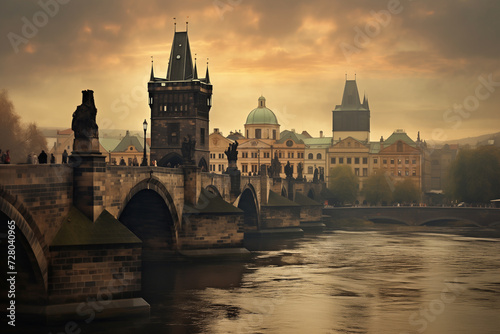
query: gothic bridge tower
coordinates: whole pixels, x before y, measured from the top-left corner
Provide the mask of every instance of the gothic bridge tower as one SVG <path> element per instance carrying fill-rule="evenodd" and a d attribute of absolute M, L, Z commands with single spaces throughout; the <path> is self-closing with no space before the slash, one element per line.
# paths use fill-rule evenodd
<path fill-rule="evenodd" d="M 149 103 L 151 110 L 151 160 L 156 160 L 158 166 L 171 167 L 182 164 L 182 157 L 181 146 L 186 137 L 196 141 L 193 161 L 203 170 L 208 171 L 209 159 L 209 113 L 212 102 L 212 87 L 209 76 L 208 63 L 205 78 L 198 78 L 195 58 L 194 67 L 192 58 L 187 31 L 179 32 L 175 31 L 166 78 L 158 78 L 154 76 L 153 65 L 151 69 L 151 77 L 148 83 Z"/>

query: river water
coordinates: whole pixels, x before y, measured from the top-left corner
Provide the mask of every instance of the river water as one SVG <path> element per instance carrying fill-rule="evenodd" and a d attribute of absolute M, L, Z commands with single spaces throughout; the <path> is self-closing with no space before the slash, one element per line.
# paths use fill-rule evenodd
<path fill-rule="evenodd" d="M 425 231 L 378 230 L 374 231 L 328 231 L 291 240 L 276 240 L 260 241 L 247 245 L 254 250 L 252 258 L 244 261 L 145 265 L 144 272 L 145 298 L 151 305 L 151 318 L 147 320 L 133 320 L 80 324 L 81 333 L 385 333 L 500 333 L 500 238 L 471 237 L 455 234 L 451 229 L 446 233 L 432 233 Z"/>

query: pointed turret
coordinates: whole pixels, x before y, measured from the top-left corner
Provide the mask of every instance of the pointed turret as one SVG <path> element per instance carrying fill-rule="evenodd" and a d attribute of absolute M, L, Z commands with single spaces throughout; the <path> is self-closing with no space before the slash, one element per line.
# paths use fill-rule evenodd
<path fill-rule="evenodd" d="M 153 62 L 153 58 L 151 61 L 151 68 L 150 81 L 154 81 L 154 77 Z"/>
<path fill-rule="evenodd" d="M 366 97 L 366 94 L 364 94 L 364 96 L 362 106 L 366 109 L 368 110 L 369 109 L 369 105 L 368 100 Z"/>
<path fill-rule="evenodd" d="M 208 65 L 208 61 L 207 63 L 207 67 L 206 71 L 205 82 L 208 84 L 210 84 L 209 70 Z"/>
<path fill-rule="evenodd" d="M 193 78 L 194 80 L 198 80 L 197 66 L 196 61 L 196 57 L 195 59 L 194 71 Z"/>

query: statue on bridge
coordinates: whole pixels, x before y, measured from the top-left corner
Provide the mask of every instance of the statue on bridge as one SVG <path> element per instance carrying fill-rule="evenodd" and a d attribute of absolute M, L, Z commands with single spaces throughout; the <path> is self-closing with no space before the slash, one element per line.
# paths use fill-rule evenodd
<path fill-rule="evenodd" d="M 313 183 L 318 183 L 319 181 L 319 180 L 318 176 L 319 172 L 317 167 L 315 167 L 313 177 Z"/>
<path fill-rule="evenodd" d="M 291 166 L 289 161 L 287 161 L 287 163 L 284 168 L 285 174 L 286 174 L 286 178 L 289 179 L 293 178 L 293 167 Z"/>
<path fill-rule="evenodd" d="M 75 137 L 73 150 L 79 152 L 99 152 L 98 131 L 98 126 L 96 122 L 96 115 L 97 111 L 94 100 L 93 91 L 91 90 L 84 90 L 82 93 L 82 104 L 78 106 L 76 110 L 73 114 L 72 124 L 72 128 Z"/>
<path fill-rule="evenodd" d="M 303 168 L 302 163 L 298 163 L 297 168 L 297 180 L 299 181 L 303 181 Z"/>
<path fill-rule="evenodd" d="M 281 167 L 281 162 L 279 161 L 277 152 L 276 151 L 274 157 L 272 160 L 268 170 L 269 177 L 275 178 L 279 178 L 280 177 Z"/>
<path fill-rule="evenodd" d="M 227 150 L 224 152 L 227 157 L 229 164 L 233 163 L 235 164 L 237 160 L 238 153 L 237 149 L 238 145 L 238 143 L 236 140 L 234 143 L 230 143 Z"/>
<path fill-rule="evenodd" d="M 195 139 L 190 136 L 188 137 L 184 137 L 184 140 L 182 144 L 181 149 L 183 160 L 184 165 L 191 165 L 195 163 L 194 160 L 194 155 L 196 143 L 196 139 Z"/>

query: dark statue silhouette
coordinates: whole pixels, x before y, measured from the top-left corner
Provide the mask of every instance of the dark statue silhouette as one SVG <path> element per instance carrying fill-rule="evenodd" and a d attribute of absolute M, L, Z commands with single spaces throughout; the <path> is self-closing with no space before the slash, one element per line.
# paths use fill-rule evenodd
<path fill-rule="evenodd" d="M 82 93 L 82 104 L 78 106 L 76 110 L 73 114 L 72 127 L 73 132 L 74 130 L 75 139 L 84 139 L 89 140 L 92 138 L 98 138 L 98 126 L 96 122 L 96 116 L 97 110 L 95 106 L 94 98 L 92 90 L 83 90 Z"/>
<path fill-rule="evenodd" d="M 229 144 L 228 149 L 224 152 L 226 155 L 229 162 L 233 161 L 237 161 L 238 150 L 237 152 L 238 142 L 236 141 L 233 143 Z"/>

